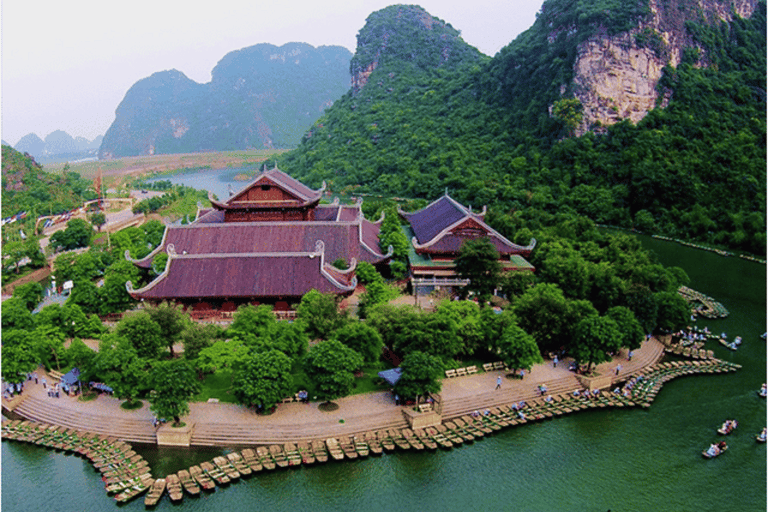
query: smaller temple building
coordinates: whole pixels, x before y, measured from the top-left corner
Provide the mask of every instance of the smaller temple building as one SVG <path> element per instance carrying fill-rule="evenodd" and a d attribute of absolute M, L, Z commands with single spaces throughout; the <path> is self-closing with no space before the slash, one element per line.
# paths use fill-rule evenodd
<path fill-rule="evenodd" d="M 379 248 L 379 229 L 381 221 L 371 222 L 364 218 L 360 202 L 353 205 L 340 205 L 338 199 L 331 204 L 319 204 L 326 186 L 314 191 L 276 168 L 261 173 L 249 184 L 225 201 L 220 201 L 209 195 L 212 208 L 199 210 L 195 221 L 187 226 L 167 226 L 160 246 L 144 258 L 134 261 L 126 252 L 126 258 L 140 268 L 150 269 L 155 258 L 162 252 L 169 256 L 164 271 L 144 287 L 135 290 L 130 282 L 125 284 L 132 298 L 156 303 L 167 300 L 183 304 L 196 318 L 232 313 L 242 304 L 271 304 L 278 313 L 288 311 L 311 289 L 348 297 L 356 287 L 355 267 L 360 260 L 381 266 L 389 261 L 393 250 L 383 254 Z M 348 268 L 341 270 L 332 264 L 342 260 Z"/>
<path fill-rule="evenodd" d="M 399 214 L 408 222 L 409 227 L 405 228 L 406 234 L 410 238 L 412 246 L 409 256 L 409 260 L 414 287 L 425 286 L 462 286 L 467 283 L 456 276 L 454 261 L 458 256 L 462 245 L 465 241 L 480 238 L 487 238 L 494 246 L 500 255 L 500 262 L 504 271 L 524 270 L 533 271 L 534 267 L 526 260 L 537 243 L 533 238 L 526 247 L 514 244 L 484 222 L 485 208 L 479 213 L 473 212 L 450 197 L 447 193 L 420 210 L 410 213 L 399 210 Z"/>

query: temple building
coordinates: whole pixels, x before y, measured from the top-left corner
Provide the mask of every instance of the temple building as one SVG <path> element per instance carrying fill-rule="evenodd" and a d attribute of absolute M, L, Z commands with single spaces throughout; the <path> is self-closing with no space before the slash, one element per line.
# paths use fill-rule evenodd
<path fill-rule="evenodd" d="M 126 253 L 126 258 L 140 268 L 149 269 L 155 257 L 162 252 L 168 255 L 165 271 L 141 289 L 134 289 L 130 282 L 125 284 L 132 298 L 156 303 L 166 300 L 181 303 L 197 317 L 231 313 L 241 304 L 271 304 L 277 313 L 288 311 L 311 289 L 343 296 L 351 295 L 356 286 L 355 267 L 360 260 L 376 265 L 387 264 L 393 251 L 384 254 L 379 248 L 379 227 L 382 219 L 372 222 L 364 218 L 360 201 L 353 205 L 340 205 L 338 199 L 332 204 L 319 204 L 326 185 L 315 191 L 276 168 L 261 173 L 250 183 L 225 201 L 216 200 L 209 194 L 212 208 L 199 210 L 195 221 L 188 225 L 166 227 L 161 244 L 145 258 L 134 260 Z M 344 271 L 332 264 L 341 260 L 348 266 Z"/>
<path fill-rule="evenodd" d="M 533 238 L 526 247 L 514 244 L 484 222 L 485 207 L 481 213 L 476 213 L 451 198 L 446 194 L 420 210 L 410 213 L 399 210 L 399 214 L 408 222 L 409 227 L 405 228 L 406 234 L 410 238 L 412 246 L 408 257 L 414 286 L 456 286 L 465 284 L 455 273 L 454 260 L 458 257 L 462 244 L 469 239 L 487 238 L 498 251 L 503 271 L 524 270 L 533 271 L 534 267 L 526 260 L 537 243 Z"/>

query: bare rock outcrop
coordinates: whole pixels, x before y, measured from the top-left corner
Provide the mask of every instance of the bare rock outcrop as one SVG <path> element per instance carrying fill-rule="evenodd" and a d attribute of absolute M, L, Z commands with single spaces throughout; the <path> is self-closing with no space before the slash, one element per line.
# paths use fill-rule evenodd
<path fill-rule="evenodd" d="M 573 93 L 582 105 L 583 115 L 581 124 L 576 131 L 576 135 L 627 119 L 635 123 L 644 118 L 648 111 L 657 106 L 665 106 L 669 98 L 660 95 L 657 85 L 666 65 L 676 66 L 680 63 L 685 47 L 697 46 L 685 28 L 686 17 L 683 11 L 692 9 L 689 2 L 683 4 L 683 0 L 649 0 L 650 15 L 634 29 L 611 37 L 604 33 L 595 35 L 579 45 L 574 70 Z M 698 0 L 695 11 L 705 22 L 730 21 L 736 16 L 749 19 L 755 9 L 758 0 Z M 702 56 L 700 63 L 706 66 L 706 56 Z"/>

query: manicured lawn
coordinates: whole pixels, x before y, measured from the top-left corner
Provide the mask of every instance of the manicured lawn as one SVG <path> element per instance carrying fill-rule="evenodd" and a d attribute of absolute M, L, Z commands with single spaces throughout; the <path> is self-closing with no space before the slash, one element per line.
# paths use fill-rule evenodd
<path fill-rule="evenodd" d="M 378 372 L 386 368 L 378 366 L 367 366 L 363 367 L 363 376 L 356 378 L 355 381 L 354 387 L 351 393 L 352 395 L 372 392 L 385 391 L 389 390 L 390 386 L 378 376 Z"/>
<path fill-rule="evenodd" d="M 220 370 L 213 374 L 207 375 L 202 383 L 202 388 L 200 393 L 193 398 L 193 401 L 201 402 L 205 402 L 210 398 L 214 398 L 224 403 L 236 403 L 236 399 L 231 393 L 231 376 L 232 372 L 229 370 Z"/>

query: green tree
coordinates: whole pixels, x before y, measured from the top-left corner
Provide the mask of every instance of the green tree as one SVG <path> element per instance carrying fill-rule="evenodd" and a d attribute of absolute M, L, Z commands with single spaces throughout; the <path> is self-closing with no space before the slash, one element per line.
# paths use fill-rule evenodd
<path fill-rule="evenodd" d="M 372 363 L 379 361 L 384 345 L 383 340 L 376 329 L 362 322 L 351 322 L 346 325 L 334 333 L 334 338 L 363 356 L 365 362 Z"/>
<path fill-rule="evenodd" d="M 39 364 L 35 354 L 35 347 L 33 346 L 31 338 L 26 331 L 20 330 L 7 330 L 4 326 L 3 331 L 2 358 L 2 365 L 0 365 L 0 373 L 4 381 L 11 383 L 19 383 L 26 380 L 26 374 L 35 371 Z"/>
<path fill-rule="evenodd" d="M 329 402 L 350 393 L 354 382 L 354 372 L 362 367 L 364 361 L 362 355 L 347 347 L 337 340 L 328 340 L 311 347 L 305 359 L 304 365 L 307 375 L 314 383 L 318 396 Z"/>
<path fill-rule="evenodd" d="M 299 360 L 307 352 L 309 340 L 303 325 L 299 322 L 276 322 L 273 328 L 272 337 L 274 347 L 281 351 L 294 360 Z"/>
<path fill-rule="evenodd" d="M 12 329 L 27 330 L 34 328 L 35 321 L 30 311 L 26 306 L 26 302 L 18 298 L 12 298 L 3 301 L 1 318 L 3 331 Z"/>
<path fill-rule="evenodd" d="M 360 261 L 355 270 L 355 274 L 361 284 L 366 284 L 370 283 L 374 281 L 378 281 L 383 279 L 374 266 L 370 262 Z"/>
<path fill-rule="evenodd" d="M 447 300 L 440 303 L 433 314 L 437 318 L 443 318 L 452 322 L 455 327 L 451 329 L 458 336 L 460 347 L 457 355 L 472 355 L 481 345 L 484 338 L 484 334 L 481 322 L 481 308 L 474 301 L 449 301 Z"/>
<path fill-rule="evenodd" d="M 358 316 L 363 319 L 367 317 L 369 309 L 377 304 L 386 302 L 395 298 L 399 295 L 399 291 L 395 287 L 387 285 L 383 280 L 375 280 L 366 285 L 366 290 L 361 297 L 358 306 Z"/>
<path fill-rule="evenodd" d="M 269 410 L 277 403 L 290 394 L 292 384 L 291 367 L 291 360 L 283 352 L 276 350 L 271 350 L 266 352 L 251 354 L 245 359 L 233 376 L 233 393 L 240 403 L 249 406 L 258 406 L 264 409 Z"/>
<path fill-rule="evenodd" d="M 2 243 L 3 269 L 8 265 L 13 265 L 16 273 L 19 273 L 19 266 L 21 261 L 26 255 L 26 249 L 23 242 L 19 240 L 15 241 Z"/>
<path fill-rule="evenodd" d="M 96 355 L 96 352 L 89 347 L 79 338 L 74 338 L 69 347 L 66 349 L 65 356 L 68 366 L 75 367 L 79 369 L 84 369 L 92 366 Z"/>
<path fill-rule="evenodd" d="M 439 393 L 442 388 L 441 376 L 443 375 L 444 367 L 439 358 L 420 351 L 413 351 L 404 358 L 400 366 L 401 370 L 400 378 L 396 383 L 394 387 L 395 392 L 404 397 L 415 397 L 418 404 L 420 396 L 425 396 L 432 393 Z"/>
<path fill-rule="evenodd" d="M 625 347 L 631 350 L 639 349 L 645 336 L 645 333 L 640 323 L 630 309 L 623 306 L 615 306 L 607 311 L 606 316 L 614 320 L 616 323 L 622 338 L 621 346 Z"/>
<path fill-rule="evenodd" d="M 31 282 L 16 287 L 13 291 L 13 297 L 22 301 L 27 309 L 31 311 L 43 300 L 44 294 L 42 285 L 37 282 Z"/>
<path fill-rule="evenodd" d="M 203 349 L 210 347 L 218 336 L 218 330 L 217 326 L 210 324 L 203 325 L 193 322 L 189 322 L 183 331 L 179 335 L 180 340 L 184 348 L 184 358 L 190 362 L 196 360 Z"/>
<path fill-rule="evenodd" d="M 673 332 L 681 329 L 687 326 L 690 321 L 691 310 L 686 301 L 677 292 L 660 292 L 653 295 L 658 307 L 657 329 L 663 332 Z"/>
<path fill-rule="evenodd" d="M 513 323 L 504 328 L 496 344 L 497 351 L 500 358 L 509 369 L 524 369 L 530 371 L 533 365 L 542 363 L 543 359 L 535 340 L 521 328 Z"/>
<path fill-rule="evenodd" d="M 229 368 L 236 370 L 246 359 L 249 353 L 249 349 L 240 338 L 235 338 L 226 341 L 224 340 L 217 341 L 208 347 L 201 349 L 195 363 L 198 370 L 203 373 L 212 373 L 220 369 Z"/>
<path fill-rule="evenodd" d="M 488 300 L 498 286 L 501 278 L 501 267 L 498 252 L 491 242 L 483 237 L 478 239 L 466 241 L 461 247 L 459 255 L 454 262 L 457 275 L 464 279 L 469 279 L 470 283 L 466 286 L 466 290 L 475 292 L 482 303 Z"/>
<path fill-rule="evenodd" d="M 200 385 L 196 379 L 194 372 L 187 362 L 181 359 L 157 362 L 151 369 L 150 380 L 153 390 L 149 396 L 150 408 L 157 418 L 174 418 L 174 424 L 178 426 L 181 422 L 180 418 L 189 412 L 189 402 L 200 390 Z"/>
<path fill-rule="evenodd" d="M 542 351 L 546 351 L 560 347 L 566 338 L 565 334 L 572 326 L 567 324 L 569 304 L 559 287 L 553 284 L 545 283 L 540 283 L 529 289 L 516 301 L 513 310 L 520 326 L 524 331 L 531 334 L 537 342 Z"/>
<path fill-rule="evenodd" d="M 318 291 L 313 289 L 306 293 L 302 298 L 300 303 L 297 308 L 297 318 L 304 324 L 307 334 L 312 338 L 326 339 L 331 333 L 343 325 L 345 319 L 339 311 L 335 297 L 331 294 L 323 294 Z"/>
<path fill-rule="evenodd" d="M 149 316 L 160 328 L 161 336 L 169 350 L 172 358 L 174 355 L 173 345 L 179 341 L 179 337 L 182 332 L 190 322 L 189 317 L 183 311 L 181 305 L 173 305 L 167 302 L 164 302 L 157 306 L 146 307 L 145 310 Z"/>
<path fill-rule="evenodd" d="M 607 316 L 601 317 L 587 317 L 575 325 L 573 337 L 569 351 L 579 363 L 588 363 L 588 372 L 591 372 L 593 365 L 609 361 L 611 353 L 618 351 L 622 343 L 622 335 L 615 321 Z"/>
<path fill-rule="evenodd" d="M 107 337 L 100 342 L 98 351 L 93 359 L 92 368 L 86 367 L 81 369 L 81 380 L 100 380 L 112 388 L 115 396 L 121 399 L 126 399 L 130 404 L 147 389 L 149 376 L 147 360 L 140 357 L 136 349 L 128 339 L 112 334 Z"/>
<path fill-rule="evenodd" d="M 160 327 L 146 311 L 143 311 L 124 316 L 118 323 L 116 327 L 116 333 L 121 336 L 126 338 L 136 350 L 139 357 L 150 359 L 157 359 L 160 355 L 165 343 L 162 336 L 162 331 Z"/>
<path fill-rule="evenodd" d="M 568 99 L 564 98 L 554 102 L 552 112 L 553 117 L 563 126 L 568 136 L 572 136 L 582 120 L 583 114 L 583 108 L 581 102 L 575 98 Z"/>
<path fill-rule="evenodd" d="M 37 360 L 48 368 L 55 367 L 59 372 L 61 369 L 61 364 L 64 357 L 65 351 L 64 341 L 65 337 L 63 332 L 58 328 L 50 326 L 39 326 L 27 334 Z"/>
<path fill-rule="evenodd" d="M 265 305 L 254 306 L 249 304 L 238 307 L 233 317 L 233 321 L 227 332 L 231 336 L 241 336 L 251 334 L 258 337 L 267 336 L 272 332 L 277 321 L 271 306 Z"/>
<path fill-rule="evenodd" d="M 92 226 L 84 220 L 80 219 L 72 219 L 67 223 L 67 227 L 62 231 L 59 231 L 53 234 L 50 239 L 50 244 L 54 249 L 68 250 L 75 249 L 79 247 L 87 247 L 90 243 L 93 232 Z"/>
<path fill-rule="evenodd" d="M 106 224 L 106 215 L 102 212 L 97 212 L 91 215 L 90 219 L 91 224 L 97 227 L 98 231 L 100 231 L 102 226 Z"/>
<path fill-rule="evenodd" d="M 392 305 L 385 302 L 370 309 L 366 323 L 378 331 L 387 347 L 397 352 L 402 348 L 418 342 L 420 338 L 423 324 L 420 313 L 411 305 Z"/>
<path fill-rule="evenodd" d="M 131 281 L 135 287 L 138 283 L 139 271 L 134 265 L 125 260 L 119 260 L 109 266 L 105 271 L 104 285 L 99 291 L 99 296 L 101 300 L 99 313 L 114 313 L 124 311 L 137 302 L 127 293 L 126 286 L 126 282 Z"/>

